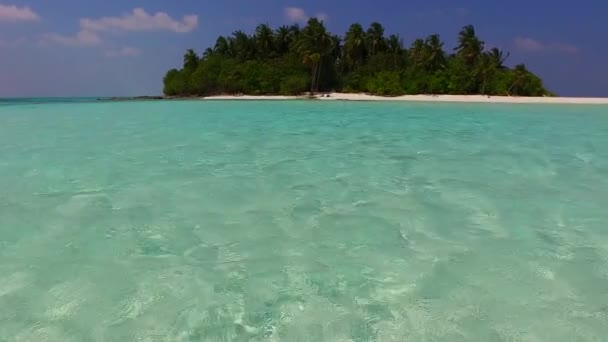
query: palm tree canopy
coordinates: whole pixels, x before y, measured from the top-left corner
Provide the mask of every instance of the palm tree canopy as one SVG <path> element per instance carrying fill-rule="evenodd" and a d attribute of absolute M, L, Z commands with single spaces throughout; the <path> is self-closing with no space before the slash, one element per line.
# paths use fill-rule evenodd
<path fill-rule="evenodd" d="M 514 67 L 514 74 L 518 75 L 519 76 L 524 76 L 529 73 L 525 64 L 519 64 Z"/>
<path fill-rule="evenodd" d="M 218 37 L 214 46 L 213 50 L 220 55 L 225 56 L 231 56 L 231 53 L 230 48 L 231 48 L 229 40 L 222 36 Z"/>
<path fill-rule="evenodd" d="M 381 52 L 385 50 L 385 44 L 384 35 L 385 29 L 381 24 L 377 22 L 373 22 L 368 29 L 366 36 L 367 40 L 368 49 L 371 55 Z"/>
<path fill-rule="evenodd" d="M 445 67 L 445 54 L 443 50 L 443 46 L 444 44 L 441 40 L 439 34 L 434 34 L 426 38 L 425 44 L 425 50 L 426 52 L 424 56 L 425 60 L 424 63 L 428 70 L 436 70 Z"/>
<path fill-rule="evenodd" d="M 188 49 L 185 54 L 183 58 L 183 64 L 185 69 L 194 70 L 198 67 L 199 58 L 195 51 L 192 49 Z"/>
<path fill-rule="evenodd" d="M 489 51 L 489 55 L 494 64 L 497 68 L 502 69 L 504 68 L 504 63 L 508 58 L 510 55 L 509 53 L 505 53 L 501 50 L 495 47 Z"/>
<path fill-rule="evenodd" d="M 316 18 L 311 18 L 308 22 L 307 26 L 302 30 L 297 45 L 297 49 L 301 55 L 306 55 L 319 54 L 320 56 L 324 56 L 330 53 L 333 46 L 333 42 L 323 23 Z"/>
<path fill-rule="evenodd" d="M 211 48 L 207 48 L 203 53 L 203 59 L 206 59 L 210 57 L 214 52 L 215 51 Z"/>
<path fill-rule="evenodd" d="M 259 24 L 255 30 L 255 34 L 253 38 L 258 55 L 262 58 L 266 58 L 274 53 L 274 45 L 275 37 L 273 31 L 268 24 Z"/>
<path fill-rule="evenodd" d="M 290 46 L 293 41 L 292 33 L 289 26 L 281 26 L 276 30 L 275 35 L 275 40 L 276 48 L 279 54 L 284 54 L 288 52 Z"/>
<path fill-rule="evenodd" d="M 365 32 L 359 22 L 351 25 L 348 31 L 346 32 L 344 40 L 344 50 L 345 58 L 350 66 L 359 65 L 364 61 L 366 54 L 366 36 Z"/>
<path fill-rule="evenodd" d="M 353 23 L 349 28 L 345 35 L 344 44 L 345 42 L 345 48 L 352 49 L 363 46 L 365 43 L 366 35 L 361 24 L 357 23 Z"/>
<path fill-rule="evenodd" d="M 240 60 L 246 60 L 251 57 L 253 48 L 251 39 L 245 32 L 238 30 L 233 33 L 233 38 L 231 42 L 233 53 L 236 58 Z"/>
<path fill-rule="evenodd" d="M 423 39 L 416 39 L 412 44 L 409 50 L 410 58 L 415 67 L 419 68 L 423 68 L 426 58 L 425 43 Z"/>
<path fill-rule="evenodd" d="M 484 49 L 484 42 L 480 40 L 476 35 L 475 29 L 472 25 L 468 25 L 463 27 L 459 34 L 458 39 L 458 45 L 455 49 L 460 56 L 464 59 L 467 64 L 472 65 L 476 62 Z"/>
<path fill-rule="evenodd" d="M 398 36 L 400 35 L 392 34 L 386 39 L 385 43 L 387 51 L 394 54 L 401 54 L 403 51 L 403 40 Z"/>

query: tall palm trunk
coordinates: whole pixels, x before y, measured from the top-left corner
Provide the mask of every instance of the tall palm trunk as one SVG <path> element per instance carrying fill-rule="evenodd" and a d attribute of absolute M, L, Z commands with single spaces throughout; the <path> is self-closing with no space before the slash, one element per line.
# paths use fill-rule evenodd
<path fill-rule="evenodd" d="M 517 82 L 513 82 L 509 88 L 508 87 L 507 94 L 509 96 L 511 96 L 511 92 L 514 87 L 515 87 L 516 83 Z"/>
<path fill-rule="evenodd" d="M 317 72 L 318 66 L 318 62 L 315 62 L 313 65 L 311 83 L 311 89 L 310 91 L 311 95 L 314 95 L 315 84 Z"/>
<path fill-rule="evenodd" d="M 487 76 L 488 75 L 484 74 L 482 83 L 481 92 L 482 95 L 485 95 L 485 91 L 487 80 Z"/>
<path fill-rule="evenodd" d="M 507 93 L 510 97 L 513 89 L 514 88 L 517 86 L 519 86 L 521 82 L 521 80 L 517 79 L 515 79 L 509 88 L 508 87 Z M 516 95 L 517 97 L 517 94 Z"/>
<path fill-rule="evenodd" d="M 315 91 L 318 92 L 320 79 L 321 75 L 322 65 L 322 61 L 319 61 L 319 64 L 317 69 L 318 75 L 316 77 Z"/>

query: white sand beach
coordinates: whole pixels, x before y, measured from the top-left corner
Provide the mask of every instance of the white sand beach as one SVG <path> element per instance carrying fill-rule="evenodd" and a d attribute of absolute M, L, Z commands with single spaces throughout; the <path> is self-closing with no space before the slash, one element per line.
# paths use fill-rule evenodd
<path fill-rule="evenodd" d="M 477 103 L 520 103 L 559 104 L 608 104 L 608 98 L 557 97 L 521 97 L 470 95 L 407 95 L 392 97 L 379 96 L 360 93 L 361 94 L 341 93 L 328 93 L 324 94 L 319 94 L 314 97 L 320 100 L 328 101 L 337 100 L 362 101 L 400 101 L 423 102 L 454 102 Z M 308 97 L 296 96 L 265 96 L 243 95 L 236 96 L 228 95 L 214 96 L 201 98 L 207 100 L 282 100 L 305 99 Z"/>
<path fill-rule="evenodd" d="M 208 100 L 286 100 L 303 99 L 308 98 L 304 96 L 292 96 L 270 95 L 219 95 L 215 96 L 202 97 L 201 99 Z"/>

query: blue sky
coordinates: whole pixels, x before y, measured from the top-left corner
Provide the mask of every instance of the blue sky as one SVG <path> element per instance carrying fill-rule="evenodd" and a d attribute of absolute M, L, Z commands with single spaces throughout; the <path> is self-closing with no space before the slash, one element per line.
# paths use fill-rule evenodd
<path fill-rule="evenodd" d="M 213 43 L 218 35 L 227 35 L 238 29 L 250 31 L 259 23 L 269 23 L 274 26 L 300 21 L 309 16 L 323 16 L 330 31 L 343 34 L 351 22 L 360 22 L 366 26 L 373 21 L 384 23 L 388 33 L 399 33 L 407 46 L 416 38 L 439 32 L 448 47 L 453 47 L 458 29 L 469 23 L 475 25 L 479 35 L 489 47 L 496 46 L 511 52 L 508 64 L 525 62 L 531 70 L 540 75 L 550 89 L 563 96 L 608 96 L 608 47 L 606 43 L 608 34 L 608 2 L 597 0 L 561 1 L 527 0 L 494 1 L 402 0 L 349 1 L 213 0 L 104 0 L 77 1 L 73 0 L 0 0 L 0 96 L 96 96 L 160 94 L 165 71 L 180 64 L 185 49 L 192 48 L 200 52 Z"/>

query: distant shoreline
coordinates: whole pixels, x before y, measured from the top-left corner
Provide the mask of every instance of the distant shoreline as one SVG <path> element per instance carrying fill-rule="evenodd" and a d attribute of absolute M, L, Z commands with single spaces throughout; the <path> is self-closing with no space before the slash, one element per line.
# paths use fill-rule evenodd
<path fill-rule="evenodd" d="M 363 94 L 331 93 L 328 97 L 320 98 L 320 100 L 342 100 L 365 101 L 400 101 L 423 102 L 453 102 L 476 103 L 519 103 L 530 104 L 534 103 L 547 104 L 608 104 L 608 98 L 549 97 L 527 97 L 505 96 L 471 95 L 406 95 L 394 97 L 386 97 L 373 95 Z"/>
<path fill-rule="evenodd" d="M 248 95 L 222 95 L 202 97 L 195 96 L 189 97 L 161 96 L 148 96 L 103 98 L 99 100 L 112 101 L 155 100 L 303 100 L 340 101 L 362 101 L 431 102 L 477 103 L 534 104 L 608 104 L 608 98 L 559 97 L 521 97 L 474 95 L 407 95 L 391 97 L 363 94 L 341 93 L 321 93 L 313 96 Z"/>
<path fill-rule="evenodd" d="M 143 96 L 99 98 L 98 101 L 139 101 L 146 100 L 150 101 L 161 100 L 209 100 L 213 101 L 224 100 L 274 101 L 297 100 L 343 101 L 377 101 L 400 102 L 447 102 L 470 103 L 509 103 L 538 104 L 608 104 L 608 98 L 600 97 L 533 97 L 501 96 L 473 95 L 405 95 L 392 97 L 364 94 L 336 93 L 321 93 L 313 96 L 304 95 L 300 96 L 266 95 L 225 95 L 203 96 Z"/>

